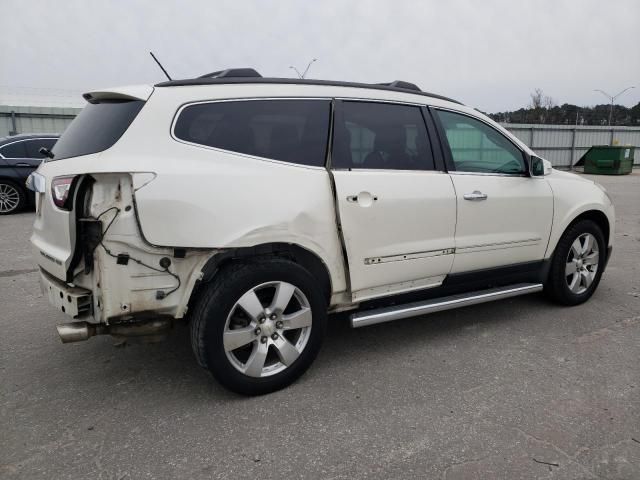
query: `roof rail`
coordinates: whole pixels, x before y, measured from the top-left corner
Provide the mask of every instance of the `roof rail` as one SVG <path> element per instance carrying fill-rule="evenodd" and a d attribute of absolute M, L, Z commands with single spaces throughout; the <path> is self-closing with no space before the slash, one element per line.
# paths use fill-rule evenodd
<path fill-rule="evenodd" d="M 218 71 L 203 75 L 197 78 L 234 78 L 243 77 L 260 78 L 262 77 L 255 69 L 251 68 L 232 68 Z"/>
<path fill-rule="evenodd" d="M 299 85 L 312 85 L 335 86 L 381 90 L 394 91 L 435 98 L 463 105 L 459 101 L 443 96 L 423 91 L 414 84 L 408 82 L 398 81 L 382 84 L 370 84 L 340 81 L 305 79 L 262 77 L 256 70 L 249 68 L 242 69 L 232 69 L 215 72 L 196 78 L 166 81 L 155 84 L 155 87 L 167 87 L 197 85 L 236 84 L 276 84 Z"/>
<path fill-rule="evenodd" d="M 412 83 L 400 80 L 396 80 L 391 82 L 385 83 L 379 83 L 378 85 L 391 87 L 396 88 L 400 88 L 409 90 L 413 90 L 421 92 L 423 91 L 416 85 Z"/>

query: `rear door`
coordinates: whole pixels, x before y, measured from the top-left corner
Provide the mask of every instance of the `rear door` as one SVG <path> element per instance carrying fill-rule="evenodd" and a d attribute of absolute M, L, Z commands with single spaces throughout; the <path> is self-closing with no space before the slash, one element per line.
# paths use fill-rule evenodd
<path fill-rule="evenodd" d="M 19 178 L 26 179 L 30 173 L 36 169 L 45 157 L 44 155 L 39 152 L 40 147 L 44 147 L 50 150 L 56 142 L 56 138 L 51 138 L 43 137 L 23 140 L 19 142 L 21 144 L 19 150 L 20 156 L 6 158 L 6 162 L 15 170 Z"/>
<path fill-rule="evenodd" d="M 15 168 L 15 163 L 26 156 L 26 151 L 24 141 L 16 140 L 16 141 L 0 146 L 0 176 L 9 177 L 18 180 L 18 174 Z"/>
<path fill-rule="evenodd" d="M 438 152 L 434 153 L 421 107 L 412 105 L 346 100 L 336 102 L 333 149 L 331 159 L 340 222 L 348 259 L 352 296 L 354 301 L 439 285 L 452 267 L 456 214 L 456 198 L 450 177 L 439 168 Z"/>
<path fill-rule="evenodd" d="M 553 194 L 545 178 L 529 176 L 523 152 L 501 132 L 482 120 L 461 112 L 434 109 L 435 115 L 442 137 L 450 174 L 457 194 L 457 223 L 455 239 L 456 252 L 452 273 L 459 273 L 538 261 L 544 258 L 552 223 L 553 209 Z"/>

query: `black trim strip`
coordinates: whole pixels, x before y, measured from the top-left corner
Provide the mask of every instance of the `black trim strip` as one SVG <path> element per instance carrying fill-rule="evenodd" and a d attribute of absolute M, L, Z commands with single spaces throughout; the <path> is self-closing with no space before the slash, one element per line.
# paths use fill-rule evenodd
<path fill-rule="evenodd" d="M 446 277 L 441 286 L 395 295 L 383 298 L 367 300 L 360 304 L 361 309 L 377 308 L 383 306 L 407 303 L 490 288 L 506 286 L 521 283 L 545 283 L 550 269 L 550 259 L 516 264 L 493 268 L 461 273 L 450 274 Z"/>
<path fill-rule="evenodd" d="M 434 160 L 435 170 L 446 172 L 448 171 L 445 164 L 445 158 L 443 154 L 443 149 L 439 135 L 436 128 L 436 125 L 433 119 L 429 108 L 425 106 L 421 108 L 423 117 L 426 124 Z"/>
<path fill-rule="evenodd" d="M 352 82 L 324 80 L 303 79 L 281 78 L 274 78 L 266 77 L 262 78 L 240 77 L 233 78 L 202 78 L 175 80 L 161 82 L 154 85 L 156 87 L 190 86 L 201 85 L 247 84 L 281 84 L 304 85 L 333 86 L 359 88 L 377 90 L 392 91 L 440 99 L 462 105 L 459 101 L 440 95 L 427 92 L 422 92 L 411 89 L 390 86 L 377 84 L 371 84 Z"/>

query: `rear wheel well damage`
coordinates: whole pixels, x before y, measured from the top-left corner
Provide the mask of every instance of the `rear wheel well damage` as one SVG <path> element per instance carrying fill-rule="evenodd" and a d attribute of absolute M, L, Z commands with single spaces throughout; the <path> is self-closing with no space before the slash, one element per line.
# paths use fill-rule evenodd
<path fill-rule="evenodd" d="M 331 279 L 328 269 L 323 261 L 315 254 L 304 248 L 294 244 L 282 243 L 269 243 L 255 246 L 230 249 L 211 257 L 202 269 L 202 278 L 191 296 L 190 304 L 197 295 L 197 290 L 203 285 L 209 282 L 224 268 L 235 262 L 241 261 L 264 260 L 275 258 L 283 258 L 298 264 L 307 270 L 316 279 L 324 297 L 329 305 L 332 290 Z"/>

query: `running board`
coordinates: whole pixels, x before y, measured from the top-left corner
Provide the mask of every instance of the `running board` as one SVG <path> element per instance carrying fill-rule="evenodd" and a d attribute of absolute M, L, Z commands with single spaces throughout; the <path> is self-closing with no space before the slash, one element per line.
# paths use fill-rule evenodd
<path fill-rule="evenodd" d="M 522 283 L 505 287 L 501 287 L 460 294 L 417 302 L 363 311 L 351 315 L 351 328 L 357 328 L 426 314 L 508 298 L 541 291 L 544 285 L 537 283 Z"/>

